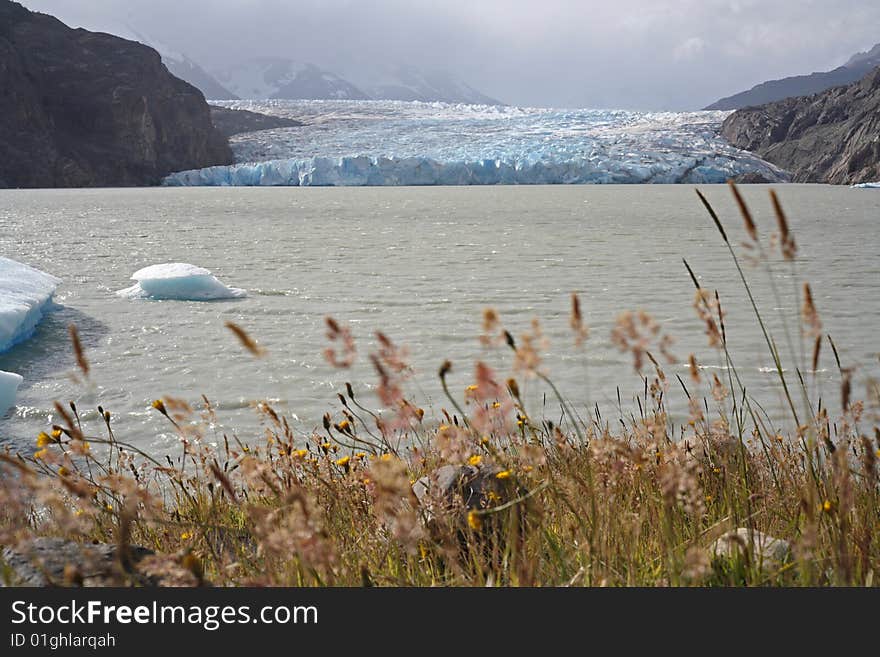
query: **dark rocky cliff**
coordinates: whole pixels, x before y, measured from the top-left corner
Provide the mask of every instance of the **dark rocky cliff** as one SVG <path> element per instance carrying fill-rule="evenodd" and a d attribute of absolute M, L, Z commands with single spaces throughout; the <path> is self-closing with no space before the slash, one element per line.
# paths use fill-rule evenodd
<path fill-rule="evenodd" d="M 209 108 L 200 91 L 171 75 L 161 62 L 158 52 L 146 46 L 110 35 L 71 29 L 51 16 L 31 12 L 15 2 L 0 1 L 0 187 L 130 186 L 156 184 L 171 171 L 232 163 L 233 157 L 226 140 L 212 125 Z"/>
<path fill-rule="evenodd" d="M 737 110 L 723 122 L 722 135 L 735 146 L 755 153 L 764 159 L 792 173 L 794 182 L 825 182 L 835 184 L 848 184 L 880 180 L 880 67 L 856 83 L 831 89 L 815 95 L 788 99 L 764 105 Z"/>

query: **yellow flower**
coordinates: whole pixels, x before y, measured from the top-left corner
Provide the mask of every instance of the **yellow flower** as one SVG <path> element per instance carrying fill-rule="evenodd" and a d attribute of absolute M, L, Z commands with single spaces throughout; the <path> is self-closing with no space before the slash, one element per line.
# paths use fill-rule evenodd
<path fill-rule="evenodd" d="M 501 403 L 496 401 L 496 402 L 493 403 L 492 407 L 496 409 L 501 407 Z"/>
<path fill-rule="evenodd" d="M 78 509 L 74 512 L 77 517 L 81 516 L 86 512 L 82 509 Z"/>
<path fill-rule="evenodd" d="M 188 531 L 183 531 L 180 536 L 181 540 L 187 540 L 191 539 L 193 535 L 192 533 Z"/>
<path fill-rule="evenodd" d="M 480 455 L 472 455 L 468 460 L 468 464 L 472 466 L 479 466 L 482 460 L 482 456 Z"/>
<path fill-rule="evenodd" d="M 489 491 L 487 498 L 490 502 L 498 502 L 502 499 L 501 498 L 498 494 L 493 491 Z"/>
<path fill-rule="evenodd" d="M 366 458 L 366 453 L 360 452 L 356 453 L 355 452 L 354 458 L 358 459 L 362 459 Z"/>
<path fill-rule="evenodd" d="M 467 521 L 470 528 L 475 531 L 479 531 L 482 526 L 482 519 L 477 511 L 471 510 L 467 516 Z"/>
<path fill-rule="evenodd" d="M 523 427 L 524 424 L 522 420 L 518 420 L 517 422 L 517 426 L 519 427 Z"/>
<path fill-rule="evenodd" d="M 705 498 L 706 502 L 711 503 L 713 500 L 714 499 L 712 495 L 706 495 Z"/>
<path fill-rule="evenodd" d="M 42 448 L 33 454 L 33 458 L 39 460 L 39 459 L 43 459 L 48 454 L 48 450 L 46 448 Z"/>
<path fill-rule="evenodd" d="M 532 472 L 534 468 L 530 465 L 525 465 L 527 466 L 523 466 L 522 470 L 527 473 Z"/>
<path fill-rule="evenodd" d="M 44 432 L 40 432 L 37 437 L 37 442 L 36 440 L 37 447 L 41 448 L 45 447 L 54 442 L 49 435 Z"/>
<path fill-rule="evenodd" d="M 438 428 L 439 431 L 444 431 L 450 428 L 449 427 L 449 426 L 445 424 L 441 424 Z"/>
<path fill-rule="evenodd" d="M 487 436 L 483 436 L 479 441 L 481 445 L 487 445 L 490 441 L 489 437 Z"/>
<path fill-rule="evenodd" d="M 51 433 L 51 437 L 56 441 L 60 439 L 63 433 L 61 429 L 53 429 Z"/>
<path fill-rule="evenodd" d="M 713 473 L 718 474 L 722 473 L 721 472 L 721 469 L 717 467 L 713 468 Z"/>
<path fill-rule="evenodd" d="M 512 473 L 510 470 L 504 470 L 499 472 L 494 476 L 498 479 L 502 480 L 507 479 L 511 477 Z"/>
<path fill-rule="evenodd" d="M 293 453 L 294 457 L 301 459 L 306 457 L 308 454 L 308 450 L 306 449 L 299 449 L 301 450 L 297 450 Z"/>
<path fill-rule="evenodd" d="M 832 508 L 832 504 L 829 500 L 825 500 L 822 507 L 824 512 L 828 513 L 830 512 Z"/>
<path fill-rule="evenodd" d="M 167 414 L 167 412 L 164 403 L 161 399 L 157 399 L 151 403 L 151 407 L 156 410 L 163 414 Z"/>
<path fill-rule="evenodd" d="M 320 448 L 324 451 L 325 454 L 329 451 L 332 446 L 330 442 L 327 442 L 320 444 Z"/>
<path fill-rule="evenodd" d="M 66 467 L 62 466 L 58 468 L 58 475 L 62 477 L 68 476 L 70 474 L 68 469 Z"/>
<path fill-rule="evenodd" d="M 391 453 L 386 453 L 381 456 L 380 459 L 381 460 L 386 462 L 391 461 L 393 457 Z"/>
<path fill-rule="evenodd" d="M 350 457 L 346 455 L 339 459 L 334 462 L 338 466 L 343 467 L 347 469 L 349 465 L 350 459 Z"/>
<path fill-rule="evenodd" d="M 468 392 L 477 390 L 478 386 L 473 384 L 468 386 L 467 386 L 465 390 L 468 391 Z"/>
<path fill-rule="evenodd" d="M 106 504 L 105 507 L 106 510 L 110 512 L 114 511 L 112 505 L 108 504 Z"/>
<path fill-rule="evenodd" d="M 343 421 L 339 423 L 338 427 L 340 431 L 345 431 L 349 428 L 350 424 L 348 420 L 343 420 Z"/>

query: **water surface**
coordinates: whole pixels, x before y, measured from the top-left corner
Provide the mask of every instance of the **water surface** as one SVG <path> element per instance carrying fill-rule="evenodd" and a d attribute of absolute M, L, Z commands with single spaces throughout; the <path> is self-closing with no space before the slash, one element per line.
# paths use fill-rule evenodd
<path fill-rule="evenodd" d="M 478 342 L 482 309 L 492 305 L 515 336 L 523 333 L 537 316 L 550 342 L 544 364 L 554 380 L 583 413 L 597 403 L 605 419 L 617 417 L 617 387 L 626 410 L 639 409 L 631 400 L 644 389 L 628 355 L 617 352 L 608 338 L 616 316 L 623 310 L 647 310 L 676 341 L 671 350 L 682 360 L 694 351 L 709 373 L 724 373 L 719 355 L 709 347 L 692 307 L 694 289 L 681 262 L 685 256 L 706 286 L 718 290 L 725 308 L 731 350 L 748 387 L 775 417 L 783 416 L 771 360 L 725 247 L 690 186 L 532 186 L 528 187 L 386 188 L 181 188 L 18 191 L 0 191 L 0 252 L 63 278 L 56 299 L 63 307 L 47 318 L 30 341 L 0 356 L 0 368 L 24 375 L 16 409 L 0 425 L 0 440 L 21 449 L 53 421 L 52 400 L 76 400 L 82 410 L 101 404 L 114 414 L 118 434 L 161 453 L 175 443 L 163 419 L 148 407 L 153 398 L 169 395 L 196 402 L 203 393 L 219 406 L 217 434 L 235 430 L 244 441 L 261 436 L 253 401 L 272 397 L 304 432 L 318 425 L 348 379 L 366 404 L 377 406 L 370 387 L 376 381 L 366 358 L 375 345 L 373 332 L 380 329 L 409 348 L 415 373 L 409 389 L 432 414 L 445 405 L 435 371 L 446 357 L 455 363 L 449 381 L 457 395 L 472 381 L 474 360 L 483 357 L 508 377 L 511 359 L 508 350 L 485 351 Z M 860 363 L 854 391 L 861 396 L 866 376 L 878 376 L 880 283 L 877 253 L 880 193 L 836 187 L 787 185 L 777 187 L 800 246 L 796 277 L 810 280 L 826 331 L 834 336 L 845 365 Z M 132 301 L 114 296 L 138 268 L 172 260 L 209 267 L 225 284 L 248 289 L 248 298 L 213 303 Z M 772 269 L 781 304 L 774 299 L 764 268 L 746 265 L 760 308 L 766 314 L 786 362 L 791 363 L 778 312 L 787 313 L 796 358 L 800 348 L 792 266 L 774 257 Z M 325 315 L 350 323 L 358 341 L 359 361 L 352 372 L 335 370 L 323 361 Z M 80 328 L 92 368 L 89 385 L 75 384 L 66 326 L 72 322 Z M 569 293 L 579 290 L 591 335 L 583 350 L 575 349 L 568 325 Z M 702 188 L 716 206 L 735 244 L 745 236 L 725 186 Z M 767 244 L 775 224 L 764 185 L 744 188 Z M 269 358 L 258 362 L 244 352 L 222 324 L 239 322 L 269 350 Z M 839 398 L 839 379 L 827 348 L 815 380 L 832 408 Z M 558 419 L 558 410 L 539 383 L 526 384 L 531 412 Z M 687 380 L 685 366 L 670 368 L 670 401 L 681 411 L 683 395 L 673 373 Z"/>

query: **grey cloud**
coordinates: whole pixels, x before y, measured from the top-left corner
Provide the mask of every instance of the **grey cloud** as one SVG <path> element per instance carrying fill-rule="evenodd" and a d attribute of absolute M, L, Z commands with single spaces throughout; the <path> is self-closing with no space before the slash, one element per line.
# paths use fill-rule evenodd
<path fill-rule="evenodd" d="M 27 7 L 56 15 L 69 24 L 112 31 L 111 26 L 126 23 L 186 53 L 210 69 L 236 59 L 268 54 L 310 61 L 332 70 L 351 71 L 378 63 L 403 63 L 446 69 L 490 95 L 515 104 L 673 109 L 695 108 L 770 78 L 831 68 L 844 62 L 851 54 L 880 42 L 880 4 L 873 0 L 778 0 L 772 3 L 758 0 L 631 0 L 627 2 L 576 0 L 373 0 L 214 0 L 210 2 L 179 0 L 23 0 Z"/>

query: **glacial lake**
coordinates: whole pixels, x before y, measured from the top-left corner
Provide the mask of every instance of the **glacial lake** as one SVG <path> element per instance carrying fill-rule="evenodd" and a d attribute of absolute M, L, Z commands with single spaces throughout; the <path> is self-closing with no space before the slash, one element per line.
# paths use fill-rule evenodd
<path fill-rule="evenodd" d="M 735 268 L 716 229 L 690 186 L 565 186 L 320 188 L 179 188 L 0 191 L 0 253 L 63 278 L 55 298 L 60 308 L 47 316 L 31 340 L 0 356 L 0 369 L 23 375 L 16 406 L 0 423 L 0 444 L 28 451 L 37 433 L 53 423 L 52 400 L 75 400 L 92 432 L 101 429 L 95 409 L 99 404 L 112 413 L 116 435 L 160 454 L 174 449 L 178 439 L 149 403 L 159 396 L 182 398 L 196 405 L 204 393 L 217 407 L 217 424 L 207 430 L 210 438 L 235 433 L 243 442 L 263 439 L 255 401 L 271 399 L 301 433 L 320 427 L 322 414 L 340 408 L 336 396 L 349 380 L 362 403 L 377 410 L 376 376 L 368 360 L 378 329 L 409 350 L 413 373 L 407 389 L 433 422 L 449 404 L 440 389 L 436 371 L 446 358 L 453 362 L 449 388 L 459 399 L 473 379 L 475 360 L 486 360 L 505 378 L 511 374 L 511 352 L 505 347 L 487 351 L 479 342 L 483 308 L 495 307 L 505 327 L 518 337 L 538 318 L 549 344 L 543 355 L 547 373 L 584 416 L 598 405 L 603 420 L 618 421 L 618 387 L 624 414 L 636 413 L 645 387 L 628 354 L 619 352 L 609 338 L 617 316 L 625 310 L 647 310 L 675 341 L 671 349 L 681 363 L 666 367 L 670 382 L 668 397 L 678 421 L 686 419 L 686 399 L 674 374 L 679 374 L 694 394 L 712 396 L 689 381 L 688 354 L 727 381 L 722 357 L 710 347 L 693 307 L 694 287 L 681 261 L 686 257 L 704 286 L 720 293 L 731 354 L 748 389 L 774 419 L 785 417 L 773 364 Z M 744 268 L 794 384 L 794 362 L 808 362 L 811 345 L 801 347 L 797 284 L 809 280 L 825 331 L 834 337 L 844 366 L 855 366 L 853 395 L 863 397 L 867 380 L 880 376 L 880 262 L 880 193 L 874 190 L 798 185 L 776 185 L 799 246 L 795 268 L 773 249 L 769 264 L 780 299 L 775 298 L 764 265 L 749 264 L 740 243 L 747 237 L 726 186 L 700 187 L 716 208 L 743 261 Z M 146 301 L 117 298 L 135 270 L 151 264 L 177 261 L 206 266 L 224 283 L 249 290 L 247 298 L 214 302 Z M 350 371 L 334 369 L 323 358 L 326 315 L 352 326 L 359 359 Z M 840 377 L 826 342 L 818 372 L 804 375 L 833 413 L 840 403 Z M 766 186 L 744 186 L 743 191 L 755 215 L 766 248 L 776 227 Z M 532 415 L 558 420 L 559 408 L 544 383 L 520 380 Z M 74 382 L 75 363 L 66 330 L 71 322 L 78 326 L 92 370 L 88 382 Z M 577 349 L 569 326 L 570 292 L 579 291 L 591 337 Z M 223 323 L 239 323 L 269 351 L 260 361 L 246 353 Z M 791 350 L 779 316 L 787 316 Z"/>

